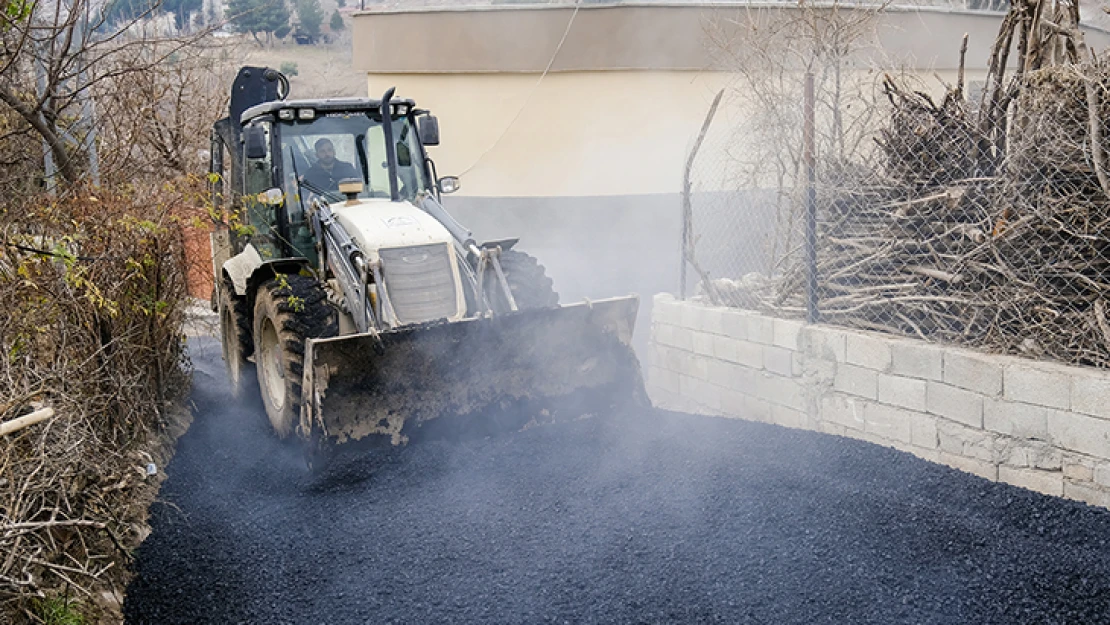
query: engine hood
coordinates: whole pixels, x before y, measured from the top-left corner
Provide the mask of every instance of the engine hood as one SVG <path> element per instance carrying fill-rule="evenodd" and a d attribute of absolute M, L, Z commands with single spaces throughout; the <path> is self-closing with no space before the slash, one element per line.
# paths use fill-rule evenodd
<path fill-rule="evenodd" d="M 333 215 L 372 261 L 378 257 L 377 250 L 381 249 L 441 243 L 450 245 L 453 240 L 451 234 L 436 219 L 409 202 L 393 202 L 387 199 L 359 199 L 355 204 L 341 202 L 330 205 Z"/>

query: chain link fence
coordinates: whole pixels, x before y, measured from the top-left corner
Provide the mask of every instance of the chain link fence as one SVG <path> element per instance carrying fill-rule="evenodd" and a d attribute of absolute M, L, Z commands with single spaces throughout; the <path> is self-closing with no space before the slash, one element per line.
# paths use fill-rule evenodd
<path fill-rule="evenodd" d="M 880 113 L 865 132 L 870 145 L 844 159 L 832 158 L 819 143 L 814 194 L 817 209 L 816 292 L 818 315 L 822 322 L 1085 365 L 1110 366 L 1110 228 L 1110 173 L 1107 168 L 1105 120 L 1110 119 L 1110 57 L 1090 54 L 1078 29 L 1078 8 L 1069 4 L 1037 2 L 1012 9 L 999 32 L 983 93 L 970 98 L 963 83 L 962 61 L 959 81 L 934 98 L 904 80 L 887 77 L 879 82 L 881 96 L 869 109 Z M 805 216 L 806 176 L 796 174 L 770 199 L 758 192 L 708 194 L 697 189 L 729 168 L 727 158 L 695 158 L 690 177 L 691 230 L 687 258 L 700 281 L 696 293 L 714 303 L 758 309 L 776 315 L 799 316 L 805 312 L 808 269 L 799 217 Z M 799 99 L 793 107 L 801 114 L 805 104 Z M 1017 50 L 1017 59 L 1005 59 L 1010 49 Z M 803 152 L 797 141 L 788 153 Z"/>

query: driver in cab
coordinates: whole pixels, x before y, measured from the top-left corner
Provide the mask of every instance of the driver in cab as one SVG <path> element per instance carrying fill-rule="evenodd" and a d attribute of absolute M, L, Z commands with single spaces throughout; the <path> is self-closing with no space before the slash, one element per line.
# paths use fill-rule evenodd
<path fill-rule="evenodd" d="M 316 162 L 304 176 L 304 180 L 312 186 L 324 191 L 337 191 L 340 180 L 354 178 L 361 179 L 362 177 L 351 164 L 336 159 L 336 152 L 332 141 L 326 138 L 321 138 L 314 145 L 317 158 Z"/>

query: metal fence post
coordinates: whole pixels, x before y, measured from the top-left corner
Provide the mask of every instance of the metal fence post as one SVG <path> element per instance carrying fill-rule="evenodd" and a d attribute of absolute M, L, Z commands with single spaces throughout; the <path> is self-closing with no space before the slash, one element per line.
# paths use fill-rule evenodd
<path fill-rule="evenodd" d="M 805 233 L 806 275 L 806 304 L 807 322 L 816 323 L 819 318 L 817 286 L 816 247 L 816 217 L 817 210 L 816 199 L 815 130 L 815 113 L 814 76 L 808 70 L 805 75 L 804 98 L 804 126 L 803 131 L 804 153 L 804 163 L 806 179 L 805 200 L 806 216 Z"/>
<path fill-rule="evenodd" d="M 708 110 L 695 142 L 690 151 L 684 169 L 682 199 L 683 213 L 679 296 L 683 301 L 686 297 L 687 283 L 687 264 L 693 261 L 692 254 L 693 250 L 692 211 L 691 195 L 692 191 L 691 176 L 693 165 L 696 157 L 716 112 L 724 93 L 724 89 L 720 89 L 714 98 Z"/>

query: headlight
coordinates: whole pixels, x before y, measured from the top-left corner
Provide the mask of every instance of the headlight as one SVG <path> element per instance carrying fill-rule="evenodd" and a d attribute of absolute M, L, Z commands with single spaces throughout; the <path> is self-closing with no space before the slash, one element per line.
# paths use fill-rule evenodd
<path fill-rule="evenodd" d="M 315 118 L 315 113 L 314 109 L 300 109 L 296 112 L 298 113 L 298 118 L 302 120 L 311 120 Z"/>
<path fill-rule="evenodd" d="M 279 119 L 288 121 L 294 119 L 295 113 L 293 109 L 281 109 L 278 114 Z"/>

